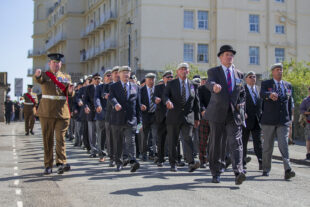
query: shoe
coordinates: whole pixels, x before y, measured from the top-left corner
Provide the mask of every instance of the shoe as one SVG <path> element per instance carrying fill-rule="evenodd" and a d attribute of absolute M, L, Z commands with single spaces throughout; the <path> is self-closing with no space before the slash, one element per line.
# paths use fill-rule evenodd
<path fill-rule="evenodd" d="M 30 134 L 34 135 L 34 133 L 31 129 Z"/>
<path fill-rule="evenodd" d="M 132 165 L 130 172 L 135 172 L 140 168 L 140 164 L 138 162 L 134 162 Z"/>
<path fill-rule="evenodd" d="M 245 162 L 248 163 L 251 161 L 251 156 L 250 158 L 249 156 L 245 158 Z"/>
<path fill-rule="evenodd" d="M 285 177 L 284 175 L 285 180 L 289 180 L 293 177 L 295 177 L 295 172 L 292 170 L 290 169 L 285 171 Z"/>
<path fill-rule="evenodd" d="M 310 160 L 310 153 L 307 153 L 306 156 L 306 160 Z"/>
<path fill-rule="evenodd" d="M 101 163 L 105 161 L 105 159 L 104 158 L 100 158 L 99 161 Z"/>
<path fill-rule="evenodd" d="M 231 164 L 231 160 L 230 159 L 226 159 L 225 169 L 227 169 Z"/>
<path fill-rule="evenodd" d="M 242 172 L 238 174 L 235 179 L 235 184 L 237 185 L 241 185 L 246 179 L 246 177 L 244 173 Z"/>
<path fill-rule="evenodd" d="M 216 176 L 212 176 L 212 181 L 210 182 L 215 183 L 220 183 L 220 176 L 218 175 Z"/>
<path fill-rule="evenodd" d="M 170 171 L 173 172 L 177 172 L 177 168 L 176 165 L 171 165 Z"/>
<path fill-rule="evenodd" d="M 92 154 L 88 157 L 92 158 L 96 158 L 96 154 Z"/>
<path fill-rule="evenodd" d="M 142 157 L 142 161 L 145 161 L 143 162 L 147 161 L 147 155 L 143 155 Z"/>
<path fill-rule="evenodd" d="M 201 163 L 200 166 L 200 168 L 206 168 L 207 167 L 206 163 Z"/>
<path fill-rule="evenodd" d="M 247 169 L 247 166 L 245 165 L 244 164 L 243 169 Z"/>
<path fill-rule="evenodd" d="M 185 163 L 181 161 L 178 161 L 176 164 L 176 166 L 181 167 L 185 166 Z"/>
<path fill-rule="evenodd" d="M 116 168 L 116 171 L 119 172 L 123 169 L 123 165 L 119 164 L 118 164 Z"/>
<path fill-rule="evenodd" d="M 259 162 L 259 171 L 262 171 L 263 167 L 262 169 L 262 164 L 263 163 Z"/>
<path fill-rule="evenodd" d="M 154 162 L 155 164 L 158 163 L 159 159 L 156 155 L 154 158 Z"/>
<path fill-rule="evenodd" d="M 163 167 L 163 162 L 157 162 L 157 166 L 159 167 Z"/>
<path fill-rule="evenodd" d="M 289 140 L 288 144 L 291 145 L 295 145 L 295 142 L 293 140 Z"/>
<path fill-rule="evenodd" d="M 64 172 L 64 165 L 63 164 L 59 164 L 57 171 L 57 174 L 63 174 Z"/>
<path fill-rule="evenodd" d="M 113 160 L 110 160 L 109 165 L 109 167 L 114 167 L 115 165 L 115 164 Z"/>
<path fill-rule="evenodd" d="M 189 167 L 188 172 L 193 172 L 200 167 L 200 162 L 199 161 L 195 161 L 191 164 L 189 164 Z"/>
<path fill-rule="evenodd" d="M 48 175 L 52 173 L 52 168 L 48 167 L 46 168 L 45 168 L 43 173 L 44 175 Z"/>
<path fill-rule="evenodd" d="M 127 159 L 123 161 L 123 165 L 124 167 L 128 165 L 130 161 Z"/>
<path fill-rule="evenodd" d="M 28 132 L 24 134 L 27 136 L 30 134 Z"/>
<path fill-rule="evenodd" d="M 269 172 L 264 172 L 263 171 L 262 176 L 264 176 L 268 177 L 269 176 Z"/>
<path fill-rule="evenodd" d="M 70 171 L 71 170 L 71 166 L 68 164 L 64 164 L 63 167 L 64 172 Z"/>

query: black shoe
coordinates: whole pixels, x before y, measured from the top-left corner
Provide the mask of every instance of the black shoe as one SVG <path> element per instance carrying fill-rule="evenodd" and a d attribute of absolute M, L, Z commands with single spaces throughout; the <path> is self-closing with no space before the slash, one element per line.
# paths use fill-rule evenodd
<path fill-rule="evenodd" d="M 119 172 L 123 169 L 123 165 L 119 164 L 118 164 L 116 168 L 116 171 Z"/>
<path fill-rule="evenodd" d="M 63 174 L 64 172 L 64 165 L 62 164 L 60 164 L 57 170 L 57 174 Z"/>
<path fill-rule="evenodd" d="M 245 165 L 244 164 L 243 169 L 247 169 L 247 166 Z"/>
<path fill-rule="evenodd" d="M 244 173 L 242 173 L 244 172 L 240 173 L 236 176 L 235 180 L 235 184 L 237 185 L 241 185 L 246 179 L 246 177 Z"/>
<path fill-rule="evenodd" d="M 189 167 L 188 172 L 193 172 L 200 167 L 200 162 L 198 161 L 196 161 L 191 164 L 189 164 Z"/>
<path fill-rule="evenodd" d="M 70 171 L 71 170 L 71 166 L 68 164 L 64 164 L 63 168 L 64 172 Z"/>
<path fill-rule="evenodd" d="M 124 167 L 128 165 L 130 161 L 127 159 L 123 161 L 123 165 Z"/>
<path fill-rule="evenodd" d="M 29 135 L 28 131 L 27 133 L 25 133 L 26 136 L 30 136 Z"/>
<path fill-rule="evenodd" d="M 114 167 L 115 165 L 115 164 L 113 160 L 110 160 L 109 165 L 109 167 Z"/>
<path fill-rule="evenodd" d="M 31 129 L 30 134 L 34 135 L 34 133 Z"/>
<path fill-rule="evenodd" d="M 226 159 L 225 169 L 227 169 L 231 164 L 231 160 L 230 159 Z"/>
<path fill-rule="evenodd" d="M 157 166 L 159 167 L 163 167 L 163 162 L 157 162 Z"/>
<path fill-rule="evenodd" d="M 173 172 L 177 172 L 177 168 L 176 165 L 171 165 L 170 171 Z"/>
<path fill-rule="evenodd" d="M 306 160 L 310 160 L 310 153 L 307 153 L 306 156 Z"/>
<path fill-rule="evenodd" d="M 220 177 L 218 174 L 217 176 L 213 176 L 212 179 L 212 183 L 220 183 Z"/>
<path fill-rule="evenodd" d="M 251 157 L 246 157 L 245 159 L 245 163 L 249 163 L 251 161 Z"/>
<path fill-rule="evenodd" d="M 263 172 L 262 176 L 264 176 L 268 177 L 269 176 L 269 172 Z"/>
<path fill-rule="evenodd" d="M 140 164 L 138 162 L 134 162 L 132 165 L 130 172 L 135 172 L 140 168 Z"/>
<path fill-rule="evenodd" d="M 92 158 L 96 158 L 96 154 L 92 154 L 88 157 Z"/>
<path fill-rule="evenodd" d="M 143 162 L 147 161 L 147 155 L 143 155 L 142 157 L 142 161 L 145 161 Z"/>
<path fill-rule="evenodd" d="M 295 172 L 292 170 L 290 169 L 285 171 L 285 177 L 284 175 L 285 180 L 289 180 L 293 177 L 295 177 Z"/>
<path fill-rule="evenodd" d="M 263 163 L 259 162 L 259 170 L 260 172 L 263 168 L 262 169 L 262 164 Z"/>
<path fill-rule="evenodd" d="M 43 173 L 44 175 L 48 175 L 52 173 L 52 168 L 48 167 L 46 168 L 45 168 Z"/>
<path fill-rule="evenodd" d="M 200 166 L 200 168 L 206 168 L 207 167 L 206 163 L 201 163 Z"/>
<path fill-rule="evenodd" d="M 155 164 L 158 163 L 159 159 L 156 155 L 154 158 L 154 162 Z"/>
<path fill-rule="evenodd" d="M 176 166 L 181 167 L 185 166 L 185 163 L 181 161 L 178 161 L 176 164 Z"/>

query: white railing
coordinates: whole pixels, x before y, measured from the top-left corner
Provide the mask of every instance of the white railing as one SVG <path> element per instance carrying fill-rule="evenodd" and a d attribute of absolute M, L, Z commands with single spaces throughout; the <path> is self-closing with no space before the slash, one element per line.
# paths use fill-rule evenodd
<path fill-rule="evenodd" d="M 28 57 L 39 56 L 47 54 L 46 53 L 45 49 L 39 49 L 37 50 L 28 50 Z"/>
<path fill-rule="evenodd" d="M 48 40 L 48 42 L 46 44 L 46 50 L 50 49 L 52 47 L 59 42 L 65 40 L 65 34 L 62 32 L 60 32 L 55 35 L 55 36 Z"/>

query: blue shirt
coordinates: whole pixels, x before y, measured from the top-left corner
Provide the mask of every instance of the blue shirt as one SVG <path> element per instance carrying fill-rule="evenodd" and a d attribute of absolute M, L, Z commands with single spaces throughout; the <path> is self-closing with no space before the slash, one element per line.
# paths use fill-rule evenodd
<path fill-rule="evenodd" d="M 256 104 L 256 99 L 254 97 L 253 90 L 252 92 L 252 87 L 251 86 L 247 84 L 247 86 L 250 92 L 250 94 L 254 103 Z M 253 85 L 253 89 L 255 94 L 256 94 L 256 97 L 258 97 L 258 92 L 255 85 Z"/>
<path fill-rule="evenodd" d="M 282 80 L 279 81 L 281 82 L 276 81 L 278 80 L 273 79 L 275 83 L 276 87 L 275 89 L 278 89 L 278 83 L 281 83 L 280 84 L 281 89 L 282 91 L 283 96 L 285 93 L 284 85 Z"/>
<path fill-rule="evenodd" d="M 186 79 L 184 80 L 185 84 L 186 97 L 186 101 L 189 97 L 189 90 L 188 83 L 188 79 Z M 179 78 L 180 86 L 180 91 L 182 95 L 183 80 Z"/>
<path fill-rule="evenodd" d="M 231 65 L 229 68 L 230 73 L 231 77 L 232 85 L 232 92 L 234 89 L 235 84 L 234 69 L 234 65 Z M 224 72 L 226 79 L 227 82 L 227 67 L 226 67 L 223 65 L 222 64 L 222 68 Z"/>

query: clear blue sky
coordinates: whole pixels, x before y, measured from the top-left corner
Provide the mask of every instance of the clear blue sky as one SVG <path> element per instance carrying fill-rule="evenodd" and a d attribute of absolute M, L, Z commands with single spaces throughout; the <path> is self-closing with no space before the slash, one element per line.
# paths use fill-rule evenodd
<path fill-rule="evenodd" d="M 11 85 L 11 92 L 8 94 L 12 97 L 10 98 L 15 100 L 14 93 L 14 78 L 23 78 L 24 85 L 23 87 L 23 91 L 26 92 L 26 85 L 32 83 L 32 79 L 27 77 L 27 69 L 32 67 L 32 59 L 27 59 L 27 53 L 30 48 L 31 50 L 33 46 L 33 42 L 31 37 L 33 33 L 33 17 L 34 13 L 33 8 L 34 4 L 32 0 L 5 0 L 1 2 L 1 9 L 0 16 L 1 34 L 0 43 L 1 47 L 0 52 L 0 72 L 8 72 L 8 81 Z"/>

